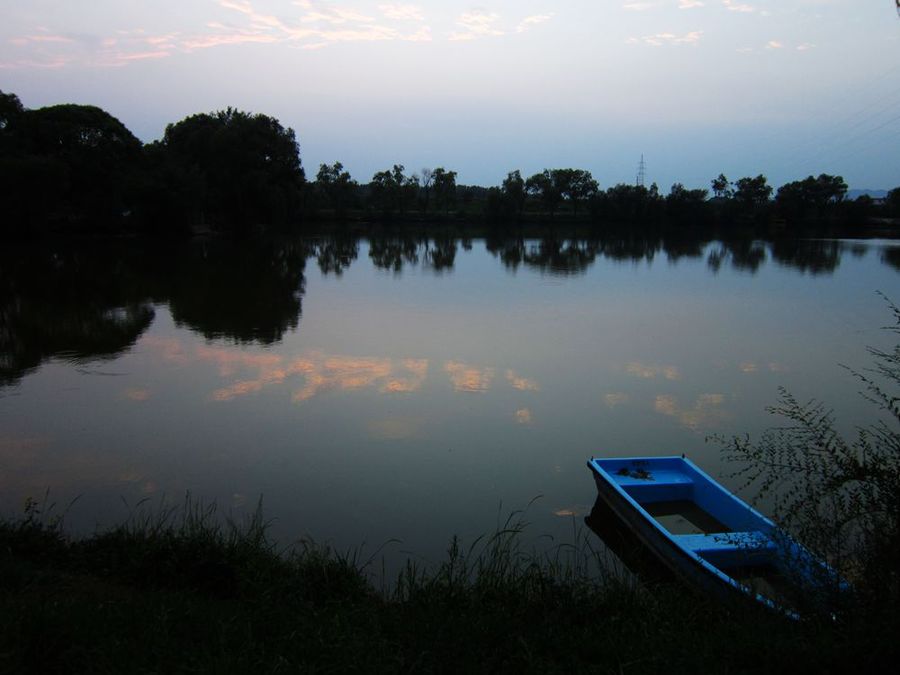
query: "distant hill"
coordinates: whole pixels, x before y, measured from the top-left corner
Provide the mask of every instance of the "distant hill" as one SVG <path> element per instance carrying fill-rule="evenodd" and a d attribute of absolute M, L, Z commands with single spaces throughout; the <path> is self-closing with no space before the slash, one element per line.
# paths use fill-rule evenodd
<path fill-rule="evenodd" d="M 849 189 L 846 194 L 845 199 L 854 200 L 861 196 L 866 195 L 874 199 L 885 198 L 888 192 L 887 190 L 859 189 Z"/>

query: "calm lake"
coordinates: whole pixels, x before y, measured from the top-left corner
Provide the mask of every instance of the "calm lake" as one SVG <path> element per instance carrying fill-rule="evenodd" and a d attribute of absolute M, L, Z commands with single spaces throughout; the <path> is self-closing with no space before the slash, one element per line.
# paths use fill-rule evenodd
<path fill-rule="evenodd" d="M 840 364 L 861 369 L 870 363 L 865 347 L 891 346 L 889 307 L 877 290 L 900 302 L 900 247 L 888 241 L 792 241 L 731 245 L 719 242 L 436 239 L 394 237 L 374 240 L 338 238 L 172 244 L 128 242 L 5 249 L 0 260 L 0 510 L 5 517 L 20 514 L 26 497 L 49 498 L 65 516 L 70 531 L 85 533 L 120 522 L 141 499 L 180 501 L 187 492 L 239 520 L 253 511 L 261 495 L 273 535 L 284 544 L 306 536 L 342 549 L 382 550 L 390 566 L 409 555 L 427 563 L 440 560 L 453 533 L 467 541 L 494 528 L 511 510 L 525 508 L 533 537 L 568 542 L 597 495 L 586 461 L 593 455 L 686 454 L 730 487 L 737 487 L 711 435 L 757 434 L 779 421 L 766 413 L 783 385 L 800 399 L 823 399 L 846 429 L 872 421 L 873 407 L 857 394 L 858 384 Z"/>

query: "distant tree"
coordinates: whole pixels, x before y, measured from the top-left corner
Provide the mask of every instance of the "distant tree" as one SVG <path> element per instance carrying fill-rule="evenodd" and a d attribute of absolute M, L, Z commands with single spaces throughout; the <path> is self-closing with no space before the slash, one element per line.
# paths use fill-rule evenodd
<path fill-rule="evenodd" d="M 457 172 L 453 171 L 448 171 L 441 167 L 436 167 L 433 172 L 433 187 L 437 204 L 445 210 L 445 214 L 455 204 L 456 198 L 456 182 Z"/>
<path fill-rule="evenodd" d="M 433 183 L 433 169 L 425 167 L 427 168 L 422 168 L 419 174 L 420 178 L 420 184 L 424 202 L 423 211 L 427 215 L 429 204 L 429 199 L 431 190 Z"/>
<path fill-rule="evenodd" d="M 167 127 L 161 144 L 169 162 L 183 169 L 196 171 L 204 188 L 194 198 L 192 218 L 229 231 L 244 231 L 253 226 L 284 224 L 296 216 L 305 179 L 293 130 L 284 128 L 276 119 L 262 114 L 253 114 L 229 108 L 215 113 L 194 115 Z"/>
<path fill-rule="evenodd" d="M 750 207 L 758 207 L 768 203 L 772 193 L 773 188 L 767 184 L 767 180 L 765 176 L 761 174 L 754 178 L 746 177 L 738 179 L 735 183 L 734 199 L 741 204 Z"/>
<path fill-rule="evenodd" d="M 550 170 L 546 169 L 543 172 L 535 174 L 526 180 L 525 188 L 528 193 L 539 198 L 552 217 L 562 197 L 557 185 L 552 176 Z"/>
<path fill-rule="evenodd" d="M 397 197 L 397 186 L 395 185 L 393 176 L 390 170 L 375 172 L 370 183 L 370 201 L 373 206 L 382 212 L 385 217 L 392 215 L 395 209 Z"/>
<path fill-rule="evenodd" d="M 682 225 L 697 225 L 706 217 L 706 203 L 708 191 L 704 189 L 687 189 L 680 183 L 674 183 L 665 199 L 667 219 L 671 222 Z"/>
<path fill-rule="evenodd" d="M 402 164 L 395 164 L 391 171 L 396 192 L 396 198 L 397 206 L 401 214 L 405 213 L 408 205 L 413 203 L 418 193 L 419 185 L 419 178 L 414 174 L 407 176 L 404 174 L 405 168 Z"/>
<path fill-rule="evenodd" d="M 572 203 L 573 215 L 577 215 L 578 206 L 580 202 L 588 199 L 598 191 L 598 184 L 589 171 L 577 169 L 563 169 L 550 172 L 561 195 Z"/>
<path fill-rule="evenodd" d="M 730 183 L 726 176 L 720 173 L 719 176 L 711 181 L 711 185 L 714 197 L 720 199 L 729 199 L 733 194 L 730 188 Z"/>
<path fill-rule="evenodd" d="M 889 191 L 885 200 L 885 204 L 889 214 L 895 217 L 900 217 L 900 186 Z"/>
<path fill-rule="evenodd" d="M 812 218 L 823 218 L 831 206 L 843 201 L 848 188 L 846 183 L 841 176 L 833 176 L 821 173 L 817 178 L 810 176 L 801 181 L 795 181 L 784 185 L 778 190 L 775 200 L 776 206 L 781 214 L 788 219 L 797 220 Z"/>
<path fill-rule="evenodd" d="M 417 176 L 408 176 L 404 175 L 405 167 L 396 163 L 391 169 L 374 173 L 370 188 L 372 203 L 380 210 L 384 216 L 390 216 L 396 211 L 404 214 L 407 204 L 412 202 L 418 190 L 419 180 Z"/>
<path fill-rule="evenodd" d="M 341 162 L 336 161 L 331 165 L 321 164 L 316 177 L 316 187 L 318 191 L 338 214 L 343 213 L 357 186 L 356 182 L 352 180 L 351 175 L 344 168 Z"/>
<path fill-rule="evenodd" d="M 674 183 L 671 188 L 669 194 L 666 198 L 667 202 L 696 203 L 701 203 L 705 201 L 708 195 L 708 191 L 704 189 L 696 189 L 688 190 L 680 183 Z"/>
<path fill-rule="evenodd" d="M 523 210 L 526 197 L 526 184 L 518 169 L 508 173 L 506 178 L 503 180 L 501 190 L 503 199 L 507 202 L 509 208 L 517 217 L 520 216 Z"/>

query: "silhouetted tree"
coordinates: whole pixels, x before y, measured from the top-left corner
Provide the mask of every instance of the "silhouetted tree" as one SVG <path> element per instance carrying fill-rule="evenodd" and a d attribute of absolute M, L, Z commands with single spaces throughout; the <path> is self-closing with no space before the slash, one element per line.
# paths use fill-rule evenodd
<path fill-rule="evenodd" d="M 779 188 L 775 200 L 776 206 L 780 214 L 787 219 L 795 221 L 814 218 L 823 218 L 831 206 L 842 201 L 847 191 L 847 185 L 841 176 L 834 176 L 822 174 L 815 178 L 811 176 L 803 180 L 788 183 Z"/>
<path fill-rule="evenodd" d="M 590 202 L 593 221 L 616 225 L 628 224 L 633 225 L 656 226 L 661 219 L 664 207 L 664 202 L 660 196 L 655 183 L 649 188 L 627 184 L 618 184 L 607 189 L 604 193 L 600 193 Z"/>
<path fill-rule="evenodd" d="M 583 200 L 587 199 L 597 192 L 599 186 L 588 170 L 570 169 L 555 169 L 550 171 L 550 178 L 556 191 L 562 198 L 571 202 L 573 209 L 573 215 L 577 215 L 578 204 Z"/>
<path fill-rule="evenodd" d="M 520 216 L 524 207 L 526 196 L 526 191 L 525 182 L 518 169 L 508 173 L 506 178 L 503 180 L 501 189 L 503 197 L 507 202 L 516 216 Z"/>
<path fill-rule="evenodd" d="M 316 189 L 338 215 L 342 214 L 352 197 L 357 185 L 352 179 L 349 172 L 345 171 L 341 162 L 335 162 L 331 165 L 321 164 L 316 177 Z"/>
<path fill-rule="evenodd" d="M 428 211 L 430 194 L 433 183 L 433 175 L 434 173 L 432 169 L 427 167 L 420 170 L 420 184 L 424 202 L 423 211 L 426 215 Z"/>
<path fill-rule="evenodd" d="M 524 207 L 526 196 L 526 185 L 519 170 L 516 170 L 508 173 L 502 184 L 502 188 L 490 188 L 485 197 L 485 216 L 487 221 L 495 224 L 511 222 L 520 218 Z"/>
<path fill-rule="evenodd" d="M 720 173 L 719 176 L 711 181 L 711 185 L 714 197 L 718 199 L 727 199 L 731 197 L 733 193 L 730 187 L 730 183 L 726 176 Z"/>
<path fill-rule="evenodd" d="M 889 191 L 885 199 L 885 205 L 889 215 L 896 217 L 900 217 L 900 186 Z"/>
<path fill-rule="evenodd" d="M 535 174 L 528 178 L 525 185 L 527 192 L 532 195 L 537 196 L 545 208 L 550 214 L 552 218 L 560 201 L 562 196 L 553 180 L 550 170 L 546 169 L 543 172 Z"/>
<path fill-rule="evenodd" d="M 669 222 L 680 225 L 698 225 L 705 221 L 707 213 L 706 204 L 708 193 L 705 189 L 698 189 L 688 190 L 680 183 L 675 183 L 671 188 L 670 193 L 665 197 L 666 215 Z"/>
<path fill-rule="evenodd" d="M 370 186 L 370 197 L 372 205 L 381 211 L 383 217 L 388 219 L 398 210 L 402 216 L 408 206 L 414 202 L 419 190 L 419 179 L 417 175 L 408 176 L 404 175 L 405 166 L 397 164 L 392 169 L 378 172 L 374 174 Z"/>
<path fill-rule="evenodd" d="M 19 98 L 14 94 L 10 93 L 6 93 L 0 90 L 0 133 L 9 126 L 10 122 L 13 122 L 21 116 L 25 110 Z"/>
<path fill-rule="evenodd" d="M 94 228 L 120 223 L 133 207 L 142 156 L 142 144 L 118 120 L 97 107 L 67 104 L 26 111 L 15 96 L 3 94 L 1 115 L 3 156 L 0 165 L 0 191 L 7 213 L 18 223 L 27 227 L 38 227 L 52 221 L 57 227 Z"/>
<path fill-rule="evenodd" d="M 233 232 L 245 231 L 256 225 L 282 225 L 296 218 L 305 177 L 300 161 L 299 150 L 293 130 L 283 128 L 276 119 L 260 114 L 252 114 L 230 108 L 215 113 L 194 115 L 167 127 L 161 143 L 168 160 L 185 171 L 195 171 L 203 187 L 194 196 L 191 215 L 193 220 Z"/>
<path fill-rule="evenodd" d="M 738 179 L 735 183 L 734 199 L 739 203 L 748 207 L 757 207 L 767 204 L 771 196 L 773 188 L 767 184 L 767 180 L 765 176 L 761 174 L 754 178 L 746 177 Z"/>
<path fill-rule="evenodd" d="M 444 209 L 446 214 L 456 201 L 456 182 L 457 172 L 453 171 L 447 171 L 442 167 L 438 167 L 433 170 L 433 187 L 437 204 Z"/>

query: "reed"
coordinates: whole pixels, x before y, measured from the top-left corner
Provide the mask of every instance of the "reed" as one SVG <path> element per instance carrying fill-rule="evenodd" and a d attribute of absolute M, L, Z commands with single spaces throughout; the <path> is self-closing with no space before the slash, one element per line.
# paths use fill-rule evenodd
<path fill-rule="evenodd" d="M 179 505 L 140 504 L 124 523 L 80 540 L 66 536 L 61 519 L 49 518 L 35 506 L 21 518 L 0 522 L 0 672 L 292 672 L 296 671 L 439 672 L 777 672 L 792 666 L 801 670 L 877 667 L 896 658 L 897 647 L 882 628 L 880 634 L 858 630 L 854 624 L 794 623 L 758 610 L 717 607 L 672 585 L 647 585 L 610 567 L 605 552 L 573 521 L 573 541 L 537 551 L 530 547 L 524 510 L 500 519 L 495 530 L 469 543 L 451 537 L 445 558 L 432 568 L 410 561 L 395 582 L 376 590 L 369 571 L 373 562 L 356 551 L 341 552 L 311 541 L 281 547 L 269 538 L 261 504 L 248 520 L 234 523 L 211 506 L 188 498 Z"/>

